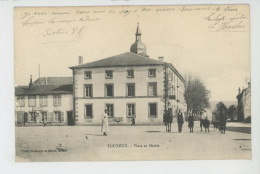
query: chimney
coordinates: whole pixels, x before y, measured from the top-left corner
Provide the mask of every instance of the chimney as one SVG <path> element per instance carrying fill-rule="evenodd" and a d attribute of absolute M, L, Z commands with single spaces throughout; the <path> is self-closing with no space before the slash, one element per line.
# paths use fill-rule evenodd
<path fill-rule="evenodd" d="M 241 91 L 239 86 L 238 93 L 239 95 Z"/>
<path fill-rule="evenodd" d="M 78 58 L 78 65 L 82 65 L 83 63 L 83 58 L 84 57 L 80 56 Z"/>
<path fill-rule="evenodd" d="M 251 86 L 251 82 L 248 82 L 248 88 L 252 87 Z"/>
<path fill-rule="evenodd" d="M 158 59 L 159 61 L 163 62 L 164 57 L 163 56 L 159 56 Z"/>
<path fill-rule="evenodd" d="M 30 90 L 33 86 L 32 79 L 32 75 L 30 75 L 30 79 L 29 88 Z"/>

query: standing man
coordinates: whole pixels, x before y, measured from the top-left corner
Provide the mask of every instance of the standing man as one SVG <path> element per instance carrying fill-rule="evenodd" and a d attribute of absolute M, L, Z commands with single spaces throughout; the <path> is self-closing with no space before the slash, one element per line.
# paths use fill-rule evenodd
<path fill-rule="evenodd" d="M 202 128 L 204 120 L 205 120 L 205 116 L 202 110 L 200 113 L 200 125 L 201 131 L 202 133 Z"/>
<path fill-rule="evenodd" d="M 190 133 L 193 133 L 194 121 L 194 117 L 190 112 L 188 119 L 188 126 L 190 130 Z"/>
<path fill-rule="evenodd" d="M 182 131 L 182 126 L 184 122 L 183 120 L 183 116 L 181 111 L 179 109 L 178 117 L 177 115 L 178 128 L 178 132 L 181 133 Z"/>
<path fill-rule="evenodd" d="M 109 131 L 108 117 L 108 113 L 107 115 L 108 111 L 109 110 L 105 109 L 105 114 L 104 112 L 101 119 L 102 121 L 102 125 L 101 132 L 103 132 L 103 135 L 106 136 L 107 136 L 107 134 Z"/>
<path fill-rule="evenodd" d="M 219 119 L 220 123 L 220 127 L 221 133 L 222 135 L 224 133 L 225 135 L 226 125 L 227 117 L 226 117 L 224 109 L 220 112 L 220 121 Z"/>

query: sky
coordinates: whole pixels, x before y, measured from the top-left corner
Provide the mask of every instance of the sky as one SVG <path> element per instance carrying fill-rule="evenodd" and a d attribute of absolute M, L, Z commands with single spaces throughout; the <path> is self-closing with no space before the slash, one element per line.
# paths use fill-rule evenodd
<path fill-rule="evenodd" d="M 72 76 L 72 71 L 68 68 L 78 64 L 78 56 L 82 56 L 84 63 L 90 62 L 130 51 L 130 46 L 135 40 L 135 33 L 138 22 L 142 33 L 142 42 L 147 46 L 147 53 L 151 58 L 156 59 L 160 56 L 164 56 L 164 61 L 172 63 L 183 76 L 189 72 L 201 78 L 211 92 L 211 101 L 235 101 L 238 93 L 238 88 L 247 87 L 247 82 L 250 81 L 250 56 L 249 23 L 249 6 L 168 6 L 104 7 L 86 7 L 32 8 L 15 8 L 15 85 L 28 85 L 31 74 L 34 80 L 39 77 L 39 64 L 40 66 L 40 77 L 47 77 Z"/>

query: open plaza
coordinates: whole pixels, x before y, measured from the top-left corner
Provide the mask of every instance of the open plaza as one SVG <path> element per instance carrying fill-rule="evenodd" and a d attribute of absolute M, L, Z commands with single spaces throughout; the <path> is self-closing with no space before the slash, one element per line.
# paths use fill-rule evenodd
<path fill-rule="evenodd" d="M 251 159 L 251 124 L 239 123 L 227 123 L 227 130 L 226 134 L 222 134 L 211 126 L 209 132 L 200 131 L 199 122 L 195 121 L 194 133 L 190 133 L 187 123 L 184 123 L 182 133 L 178 133 L 177 124 L 172 124 L 172 132 L 169 133 L 165 131 L 165 126 L 146 126 L 142 125 L 132 126 L 110 126 L 110 131 L 107 137 L 102 135 L 100 126 L 51 126 L 45 127 L 41 126 L 33 127 L 16 127 L 16 161 L 89 161 L 122 160 L 180 160 L 233 159 Z"/>

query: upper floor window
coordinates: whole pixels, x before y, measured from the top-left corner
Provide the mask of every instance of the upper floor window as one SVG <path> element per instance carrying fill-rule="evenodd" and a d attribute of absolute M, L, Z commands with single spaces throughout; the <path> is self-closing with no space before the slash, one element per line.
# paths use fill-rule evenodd
<path fill-rule="evenodd" d="M 90 83 L 89 85 L 85 85 L 85 97 L 89 98 L 87 97 L 93 97 L 93 93 L 92 86 Z"/>
<path fill-rule="evenodd" d="M 151 83 L 148 83 L 148 96 L 156 96 L 157 94 L 157 83 L 155 82 Z"/>
<path fill-rule="evenodd" d="M 148 76 L 151 77 L 156 77 L 156 69 L 149 69 Z"/>
<path fill-rule="evenodd" d="M 23 96 L 18 96 L 17 98 L 17 102 L 20 107 L 24 107 L 25 105 L 25 97 Z"/>
<path fill-rule="evenodd" d="M 60 106 L 61 104 L 61 95 L 57 94 L 54 94 L 53 97 L 53 105 L 56 106 Z"/>
<path fill-rule="evenodd" d="M 127 70 L 127 77 L 129 78 L 133 78 L 134 76 L 134 70 L 130 69 L 132 70 Z"/>
<path fill-rule="evenodd" d="M 114 95 L 114 91 L 113 84 L 106 84 L 105 87 L 105 97 L 113 97 Z"/>
<path fill-rule="evenodd" d="M 92 77 L 92 72 L 90 71 L 85 71 L 85 79 L 91 79 Z"/>
<path fill-rule="evenodd" d="M 47 106 L 47 95 L 44 95 L 40 96 L 39 100 L 40 98 L 40 105 L 41 107 L 46 106 Z"/>
<path fill-rule="evenodd" d="M 132 97 L 135 96 L 135 84 L 127 84 L 127 95 L 128 97 Z"/>
<path fill-rule="evenodd" d="M 31 107 L 35 107 L 36 105 L 36 96 L 28 96 L 28 105 Z"/>
<path fill-rule="evenodd" d="M 105 73 L 105 77 L 109 79 L 113 78 L 113 71 L 111 70 L 106 70 Z"/>

